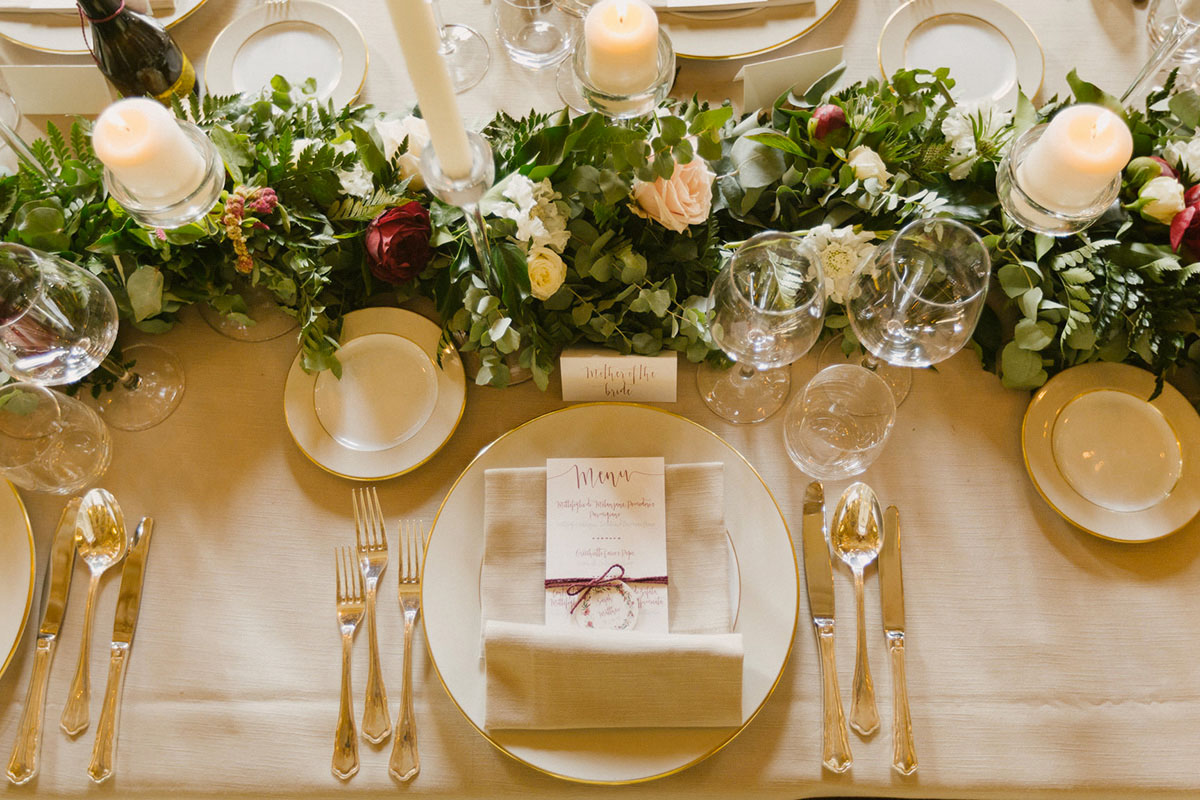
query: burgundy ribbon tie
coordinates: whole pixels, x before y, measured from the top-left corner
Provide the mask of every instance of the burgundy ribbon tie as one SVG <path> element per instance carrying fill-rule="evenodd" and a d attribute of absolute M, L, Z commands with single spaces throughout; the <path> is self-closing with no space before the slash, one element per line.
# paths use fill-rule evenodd
<path fill-rule="evenodd" d="M 591 579 L 574 578 L 552 579 L 546 579 L 544 585 L 548 588 L 567 587 L 566 595 L 578 598 L 569 613 L 573 614 L 578 607 L 587 597 L 593 589 L 613 587 L 623 583 L 654 583 L 666 585 L 668 581 L 667 576 L 656 576 L 641 578 L 626 578 L 624 568 L 620 563 L 615 563 L 599 576 Z"/>

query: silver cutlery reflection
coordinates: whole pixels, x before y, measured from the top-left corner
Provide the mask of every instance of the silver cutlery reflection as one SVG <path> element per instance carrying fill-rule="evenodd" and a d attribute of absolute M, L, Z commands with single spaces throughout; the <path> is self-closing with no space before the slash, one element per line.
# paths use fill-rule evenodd
<path fill-rule="evenodd" d="M 412 655 L 414 626 L 420 615 L 421 603 L 421 562 L 424 551 L 423 529 L 418 521 L 401 521 L 400 539 L 399 600 L 403 611 L 405 624 L 402 694 L 401 709 L 397 724 L 396 735 L 389 763 L 389 772 L 398 780 L 407 781 L 416 777 L 420 768 L 412 690 Z"/>
<path fill-rule="evenodd" d="M 8 777 L 14 784 L 21 785 L 35 777 L 39 768 L 39 756 L 49 672 L 55 651 L 68 597 L 74 562 L 76 537 L 75 532 L 81 500 L 74 497 L 66 506 L 58 524 L 44 572 L 42 586 L 41 623 L 37 634 L 33 668 L 15 743 L 7 770 Z"/>
<path fill-rule="evenodd" d="M 842 561 L 850 567 L 854 577 L 857 625 L 856 663 L 853 680 L 850 726 L 865 736 L 873 733 L 880 727 L 868 657 L 864 607 L 864 570 L 876 560 L 882 544 L 882 514 L 875 493 L 865 483 L 857 482 L 847 488 L 839 498 L 830 526 L 830 540 L 834 551 Z"/>
<path fill-rule="evenodd" d="M 817 480 L 807 486 L 803 507 L 802 540 L 805 575 L 811 614 L 819 647 L 823 689 L 823 726 L 822 764 L 834 773 L 843 773 L 851 767 L 852 759 L 842 702 L 838 685 L 834 643 L 835 611 L 831 556 L 824 526 L 824 497 L 822 484 Z"/>
<path fill-rule="evenodd" d="M 916 771 L 918 764 L 915 752 L 907 690 L 905 662 L 905 618 L 900 545 L 899 512 L 895 506 L 889 506 L 884 515 L 884 541 L 878 563 L 883 624 L 884 632 L 891 663 L 893 690 L 893 768 L 902 775 L 909 775 Z"/>
<path fill-rule="evenodd" d="M 388 562 L 386 529 L 375 486 L 351 491 L 355 521 L 356 553 L 365 583 L 366 593 L 366 617 L 369 648 L 369 662 L 362 726 L 362 733 L 367 740 L 376 744 L 384 741 L 391 732 L 386 690 L 382 679 L 376 625 L 376 603 L 378 582 Z"/>
<path fill-rule="evenodd" d="M 146 561 L 153 527 L 153 518 L 143 517 L 134 532 L 130 551 L 124 562 L 114 622 L 107 683 L 88 772 L 89 778 L 96 783 L 101 783 L 113 774 L 115 767 L 116 744 L 120 696 L 124 680 L 126 663 L 129 657 L 139 613 Z"/>
<path fill-rule="evenodd" d="M 81 647 L 76 671 L 61 718 L 60 725 L 65 732 L 74 737 L 89 726 L 90 684 L 89 660 L 95 596 L 102 574 L 123 559 L 129 544 L 129 537 L 121 510 L 112 493 L 96 487 L 85 494 L 79 511 L 76 529 L 76 544 L 78 552 L 90 571 L 90 581 L 87 597 Z"/>
<path fill-rule="evenodd" d="M 364 614 L 364 594 L 362 577 L 348 547 L 335 548 L 336 588 L 336 606 L 337 618 L 342 641 L 342 670 L 339 715 L 335 735 L 335 745 L 331 768 L 337 778 L 345 780 L 356 774 L 359 768 L 358 746 L 352 704 L 351 673 L 351 658 L 353 637 Z"/>

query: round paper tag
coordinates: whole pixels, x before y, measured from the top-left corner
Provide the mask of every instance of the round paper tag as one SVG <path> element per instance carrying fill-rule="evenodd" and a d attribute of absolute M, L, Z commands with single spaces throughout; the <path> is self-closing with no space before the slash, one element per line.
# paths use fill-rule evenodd
<path fill-rule="evenodd" d="M 628 585 L 623 582 L 618 581 L 611 585 L 592 588 L 574 611 L 573 616 L 576 624 L 586 628 L 610 630 L 628 630 L 635 626 L 638 614 L 638 600 Z"/>

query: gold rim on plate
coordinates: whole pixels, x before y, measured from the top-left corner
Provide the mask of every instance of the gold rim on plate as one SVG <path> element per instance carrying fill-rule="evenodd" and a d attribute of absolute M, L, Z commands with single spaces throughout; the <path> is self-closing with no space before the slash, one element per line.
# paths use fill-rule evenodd
<path fill-rule="evenodd" d="M 32 599 L 36 577 L 36 556 L 31 524 L 26 507 L 12 482 L 5 481 L 15 499 L 23 521 L 28 539 L 30 562 L 29 581 L 27 594 L 21 622 L 9 652 L 0 667 L 0 678 L 4 675 L 15 654 L 20 643 L 31 612 Z"/>
<path fill-rule="evenodd" d="M 796 604 L 793 610 L 792 631 L 786 651 L 774 680 L 759 704 L 742 724 L 714 747 L 686 763 L 661 773 L 632 779 L 598 780 L 576 777 L 546 769 L 510 751 L 472 719 L 446 684 L 431 645 L 427 627 L 427 614 L 421 616 L 422 634 L 438 681 L 455 707 L 472 728 L 501 753 L 540 773 L 572 783 L 609 786 L 640 784 L 678 774 L 714 755 L 732 742 L 750 725 L 766 705 L 781 681 L 793 652 L 800 610 L 799 562 L 786 517 L 766 482 L 745 456 L 721 436 L 693 420 L 665 409 L 634 402 L 586 402 L 572 405 L 540 415 L 505 432 L 481 449 L 455 480 L 440 504 L 432 524 L 422 560 L 421 576 L 426 577 L 429 546 L 443 512 L 460 483 L 483 457 L 499 443 L 520 431 L 546 418 L 579 409 L 598 406 L 635 408 L 663 414 L 683 421 L 716 440 L 745 465 L 762 486 L 779 516 L 793 559 L 793 568 L 796 580 Z M 422 580 L 422 607 L 426 606 L 425 588 L 427 584 Z M 739 564 L 739 598 L 741 571 Z"/>
<path fill-rule="evenodd" d="M 830 7 L 822 14 L 803 29 L 791 35 L 787 38 L 749 51 L 716 56 L 688 53 L 676 50 L 677 57 L 702 61 L 724 61 L 735 60 L 760 55 L 786 46 L 794 42 L 810 32 L 825 20 L 840 4 L 842 0 L 832 0 Z M 660 18 L 666 28 L 670 30 L 670 12 L 664 12 L 665 19 Z M 709 31 L 709 35 L 719 35 L 719 31 Z M 683 19 L 688 19 L 695 21 L 696 17 L 679 17 Z"/>
<path fill-rule="evenodd" d="M 0 27 L 0 38 L 27 49 L 42 53 L 66 55 L 86 55 L 89 51 L 85 48 L 65 50 L 42 47 L 22 41 L 7 34 Z M 205 4 L 208 0 L 198 0 L 195 6 L 169 22 L 163 24 L 164 28 L 170 29 L 190 17 Z"/>

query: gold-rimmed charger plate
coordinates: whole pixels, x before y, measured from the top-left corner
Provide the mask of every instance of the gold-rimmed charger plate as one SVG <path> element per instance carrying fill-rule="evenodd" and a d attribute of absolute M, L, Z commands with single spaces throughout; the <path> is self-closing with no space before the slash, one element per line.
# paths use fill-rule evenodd
<path fill-rule="evenodd" d="M 841 0 L 815 0 L 808 4 L 778 6 L 773 8 L 718 12 L 659 11 L 660 24 L 669 34 L 677 56 L 699 60 L 730 60 L 758 55 L 787 45 L 815 28 L 837 7 Z"/>
<path fill-rule="evenodd" d="M 0 487 L 0 656 L 4 657 L 0 665 L 0 677 L 4 674 L 15 653 L 30 613 L 35 576 L 35 552 L 31 527 L 24 505 L 12 484 L 4 481 Z"/>
<path fill-rule="evenodd" d="M 1018 88 L 1031 98 L 1040 91 L 1044 73 L 1044 54 L 1036 35 L 1028 23 L 1009 7 L 996 0 L 910 0 L 895 11 L 884 24 L 878 44 L 878 59 L 884 78 L 890 78 L 899 68 L 948 69 L 956 84 L 952 92 L 958 102 L 992 101 L 1006 108 L 1015 107 Z"/>
<path fill-rule="evenodd" d="M 465 408 L 466 390 L 465 373 L 459 356 L 452 346 L 441 346 L 441 328 L 431 321 L 410 311 L 386 306 L 356 310 L 343 318 L 341 341 L 346 342 L 367 334 L 388 333 L 410 340 L 424 350 L 435 366 L 437 396 L 433 411 L 418 432 L 403 442 L 384 450 L 354 450 L 342 445 L 327 432 L 317 415 L 314 395 L 317 376 L 303 371 L 298 353 L 287 376 L 284 395 L 284 412 L 289 431 L 300 450 L 319 467 L 340 477 L 365 481 L 389 479 L 410 472 L 425 463 L 442 448 L 455 431 Z M 437 367 L 440 354 L 441 367 Z"/>
<path fill-rule="evenodd" d="M 504 434 L 482 451 L 457 479 L 435 518 L 423 567 L 423 623 L 431 659 L 444 688 L 473 727 L 499 750 L 535 769 L 566 780 L 599 784 L 620 784 L 647 781 L 681 771 L 717 752 L 747 727 L 775 689 L 790 654 L 796 631 L 799 579 L 795 552 L 783 515 L 766 485 L 739 451 L 696 422 L 653 407 L 624 403 L 591 403 L 550 412 Z M 597 457 L 662 456 L 668 463 L 721 462 L 725 464 L 725 519 L 741 578 L 738 620 L 733 629 L 744 637 L 743 724 L 736 728 L 626 729 L 547 731 L 488 731 L 484 730 L 485 668 L 480 658 L 482 625 L 478 579 L 484 548 L 483 508 L 484 472 L 490 468 L 544 466 L 546 458 L 585 455 Z"/>
<path fill-rule="evenodd" d="M 0 36 L 14 43 L 40 52 L 62 54 L 84 54 L 88 52 L 83 40 L 78 16 L 74 14 L 40 15 L 16 15 L 6 14 L 0 20 Z M 169 29 L 186 19 L 204 4 L 207 0 L 176 0 L 174 12 L 154 18 Z"/>
<path fill-rule="evenodd" d="M 1064 518 L 1084 531 L 1106 539 L 1124 542 L 1146 542 L 1165 537 L 1185 526 L 1200 510 L 1200 418 L 1193 407 L 1174 387 L 1166 383 L 1160 396 L 1150 401 L 1156 378 L 1147 371 L 1128 365 L 1097 362 L 1078 366 L 1059 373 L 1035 394 L 1026 412 L 1022 426 L 1022 446 L 1026 467 L 1036 488 L 1049 505 Z M 1164 500 L 1139 511 L 1116 511 L 1088 499 L 1075 489 L 1059 467 L 1054 448 L 1054 429 L 1065 409 L 1080 397 L 1099 390 L 1109 390 L 1126 393 L 1154 407 L 1174 432 L 1180 450 L 1181 471 Z"/>

